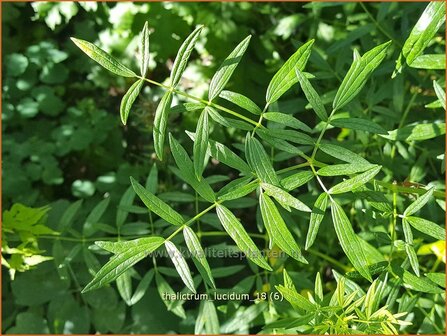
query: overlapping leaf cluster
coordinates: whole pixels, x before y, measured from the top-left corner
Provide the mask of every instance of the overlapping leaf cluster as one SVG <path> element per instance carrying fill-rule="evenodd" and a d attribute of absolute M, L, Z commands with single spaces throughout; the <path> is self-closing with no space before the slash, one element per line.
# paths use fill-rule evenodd
<path fill-rule="evenodd" d="M 285 274 L 285 284 L 276 288 L 300 313 L 300 319 L 267 326 L 270 331 L 294 329 L 304 332 L 345 333 L 357 330 L 369 333 L 397 333 L 396 325 L 407 325 L 399 319 L 403 314 L 393 314 L 385 307 L 379 307 L 380 299 L 387 297 L 391 307 L 396 301 L 396 293 L 402 285 L 419 292 L 441 294 L 439 272 L 421 274 L 412 229 L 445 242 L 445 232 L 440 225 L 415 215 L 428 201 L 446 196 L 435 186 L 409 188 L 382 179 L 382 166 L 339 144 L 325 140 L 325 133 L 334 128 L 373 134 L 378 138 L 388 140 L 395 151 L 402 141 L 422 141 L 445 134 L 445 122 L 402 125 L 390 131 L 366 117 L 351 117 L 345 110 L 359 95 L 374 72 L 379 69 L 388 56 L 392 40 L 374 47 L 360 55 L 355 49 L 352 63 L 333 96 L 331 109 L 327 110 L 328 100 L 312 86 L 313 75 L 305 71 L 315 40 L 304 42 L 275 74 L 267 87 L 264 106 L 260 107 L 248 97 L 225 89 L 249 45 L 250 35 L 241 41 L 228 56 L 211 79 L 207 99 L 195 97 L 177 88 L 203 28 L 199 25 L 182 43 L 172 67 L 168 84 L 163 84 L 146 77 L 149 60 L 149 29 L 146 23 L 141 34 L 140 76 L 88 41 L 72 38 L 73 42 L 90 57 L 115 74 L 136 79 L 123 98 L 120 111 L 123 124 L 127 123 L 133 104 L 147 82 L 166 89 L 157 107 L 153 128 L 154 149 L 159 160 L 173 159 L 176 165 L 172 170 L 176 176 L 187 184 L 206 205 L 191 218 L 184 216 L 155 194 L 155 188 L 147 188 L 131 177 L 132 188 L 150 212 L 174 226 L 166 236 L 153 236 L 118 242 L 95 242 L 99 247 L 113 254 L 108 263 L 103 266 L 85 288 L 84 292 L 96 289 L 116 280 L 123 296 L 131 303 L 134 299 L 125 289 L 133 265 L 158 249 L 165 248 L 188 291 L 195 292 L 203 279 L 207 291 L 211 288 L 218 290 L 201 242 L 201 231 L 193 229 L 203 216 L 215 211 L 220 224 L 220 230 L 228 235 L 249 260 L 266 272 L 278 271 L 253 238 L 257 233 L 249 232 L 226 204 L 256 193 L 258 201 L 261 233 L 267 244 L 265 250 L 278 249 L 301 264 L 308 264 L 305 250 L 311 251 L 314 247 L 322 221 L 330 216 L 339 244 L 354 269 L 344 277 L 337 274 L 338 286 L 329 300 L 322 295 L 321 280 L 317 277 L 314 297 L 307 298 L 297 292 L 290 278 Z M 445 14 L 440 3 L 430 3 L 420 20 L 429 20 L 429 27 L 421 32 L 418 22 L 401 51 L 408 65 L 439 63 L 438 57 L 421 59 L 422 52 L 442 24 Z M 365 200 L 368 215 L 390 220 L 390 232 L 380 232 L 390 244 L 384 253 L 369 243 L 352 227 L 352 215 L 344 210 L 346 199 Z M 316 125 L 308 125 L 296 117 L 271 108 L 285 92 L 297 83 L 320 122 Z M 186 132 L 193 142 L 191 155 L 173 134 L 169 133 L 169 117 L 172 110 L 199 114 L 195 132 Z M 238 172 L 238 176 L 219 190 L 214 190 L 206 174 L 210 158 Z M 246 134 L 236 152 L 225 144 L 213 140 L 212 129 L 224 126 Z M 308 224 L 307 236 L 302 247 L 289 222 L 287 212 L 303 212 L 300 218 Z M 211 316 L 209 320 L 199 320 L 197 330 L 217 331 L 214 303 L 203 302 L 200 316 Z M 299 158 L 299 165 L 276 169 L 272 152 Z M 180 232 L 201 277 L 193 277 L 190 267 L 180 249 Z M 401 214 L 397 212 L 397 193 L 410 192 L 416 196 Z M 320 191 L 313 202 L 300 197 L 300 187 L 314 183 Z M 157 271 L 155 277 L 160 295 L 174 290 Z M 168 309 L 184 318 L 184 311 L 181 302 L 166 302 Z M 352 281 L 346 278 L 363 279 L 372 283 L 366 294 Z M 445 107 L 444 91 L 437 81 L 433 83 L 440 104 Z M 247 112 L 242 114 L 220 104 L 220 98 Z M 175 96 L 193 100 L 173 107 Z M 386 196 L 388 192 L 393 194 L 393 202 Z M 403 303 L 399 311 L 407 311 Z M 230 332 L 231 328 L 222 326 L 223 330 Z M 157 171 L 153 166 L 150 176 Z"/>

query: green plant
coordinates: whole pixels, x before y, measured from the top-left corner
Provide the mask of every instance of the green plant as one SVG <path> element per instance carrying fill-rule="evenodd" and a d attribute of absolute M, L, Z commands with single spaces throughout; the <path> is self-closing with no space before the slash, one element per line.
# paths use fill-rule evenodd
<path fill-rule="evenodd" d="M 94 207 L 97 198 L 71 204 L 51 204 L 53 214 L 48 226 L 62 234 L 39 238 L 56 259 L 18 277 L 10 286 L 17 303 L 30 307 L 26 312 L 17 307 L 16 326 L 9 331 L 25 330 L 30 321 L 39 321 L 39 332 L 56 332 L 85 332 L 144 333 L 173 331 L 183 333 L 389 333 L 442 333 L 445 328 L 445 274 L 439 270 L 445 261 L 445 232 L 439 224 L 444 221 L 443 142 L 445 123 L 442 112 L 444 79 L 440 72 L 444 40 L 434 35 L 443 24 L 442 5 L 432 2 L 422 17 L 430 18 L 427 33 L 415 28 L 408 37 L 407 19 L 423 12 L 420 5 L 404 7 L 391 3 L 369 5 L 312 3 L 297 7 L 258 5 L 256 15 L 275 12 L 271 27 L 242 28 L 227 41 L 223 38 L 249 19 L 250 4 L 210 4 L 201 11 L 193 4 L 154 4 L 157 16 L 146 6 L 127 3 L 123 20 L 101 34 L 114 42 L 104 44 L 115 55 L 121 54 L 148 12 L 154 16 L 152 36 L 147 23 L 143 28 L 138 49 L 140 69 L 134 72 L 131 59 L 121 62 L 85 40 L 73 41 L 102 66 L 124 77 L 112 82 L 130 87 L 121 102 L 120 115 L 126 132 L 142 131 L 144 144 L 134 151 L 136 161 L 116 174 L 127 189 L 99 189 L 110 193 Z M 160 38 L 193 26 L 202 22 L 182 44 L 166 80 L 164 65 L 176 43 L 160 43 Z M 44 295 L 26 295 L 26 284 L 47 277 L 54 290 Z M 237 11 L 222 29 L 206 28 L 220 18 L 223 7 Z M 157 22 L 176 17 L 173 29 L 161 35 Z M 48 302 L 48 316 L 38 316 L 34 306 Z M 96 67 L 93 79 L 102 89 L 109 83 L 96 80 L 106 76 Z M 281 60 L 291 49 L 278 47 L 288 41 L 295 48 L 287 62 Z M 60 11 L 61 7 L 50 4 L 41 7 L 43 13 Z M 214 76 L 206 65 L 224 59 Z M 231 53 L 226 48 L 236 37 L 241 41 Z M 214 295 L 234 295 L 232 299 L 206 300 Z M 63 24 L 48 19 L 46 23 L 56 30 Z M 341 26 L 335 22 L 335 12 L 347 21 Z M 151 99 L 159 101 L 152 120 Z M 145 206 L 133 205 L 136 194 Z M 265 98 L 258 88 L 268 86 Z M 191 301 L 188 295 L 206 295 Z M 68 319 L 69 311 L 80 319 Z M 110 44 L 121 45 L 118 52 Z M 237 262 L 232 255 L 246 260 Z"/>
<path fill-rule="evenodd" d="M 411 286 L 413 281 L 432 282 L 428 277 L 421 276 L 410 225 L 414 228 L 441 240 L 445 240 L 445 232 L 435 223 L 411 216 L 425 205 L 433 194 L 434 186 L 427 191 L 419 187 L 413 190 L 420 196 L 399 216 L 396 204 L 396 193 L 403 191 L 396 185 L 385 184 L 379 179 L 375 179 L 382 167 L 339 145 L 324 142 L 324 135 L 330 126 L 377 134 L 382 138 L 393 140 L 425 140 L 445 133 L 445 123 L 433 123 L 413 126 L 388 132 L 380 125 L 370 120 L 340 113 L 345 106 L 356 98 L 371 75 L 386 57 L 391 41 L 373 48 L 361 56 L 355 49 L 353 62 L 336 93 L 331 112 L 327 114 L 323 101 L 308 79 L 311 75 L 303 72 L 311 51 L 313 40 L 302 45 L 285 63 L 273 77 L 267 89 L 265 106 L 262 110 L 248 98 L 238 93 L 223 90 L 247 48 L 250 36 L 242 41 L 226 59 L 211 80 L 207 99 L 198 98 L 176 89 L 202 28 L 198 26 L 183 43 L 173 64 L 169 84 L 162 84 L 145 77 L 149 60 L 149 31 L 146 23 L 141 35 L 141 67 L 139 76 L 101 49 L 86 41 L 73 38 L 73 42 L 89 56 L 110 71 L 117 75 L 138 78 L 123 98 L 121 105 L 121 121 L 126 124 L 131 108 L 145 81 L 166 89 L 157 109 L 153 130 L 154 147 L 159 159 L 165 159 L 165 140 L 173 96 L 177 94 L 195 101 L 172 108 L 191 113 L 196 110 L 201 110 L 195 133 L 187 133 L 193 140 L 193 160 L 174 136 L 169 134 L 170 149 L 177 167 L 174 172 L 195 190 L 203 201 L 211 204 L 188 220 L 150 191 L 131 178 L 134 190 L 149 210 L 178 228 L 165 237 L 155 236 L 122 242 L 96 242 L 98 246 L 115 254 L 83 290 L 87 291 L 98 288 L 115 280 L 119 281 L 133 265 L 164 244 L 178 273 L 188 289 L 195 293 L 196 289 L 188 264 L 181 253 L 176 253 L 177 247 L 171 241 L 183 232 L 187 247 L 197 259 L 198 270 L 211 287 L 215 287 L 211 270 L 205 257 L 197 258 L 198 252 L 203 252 L 198 235 L 189 228 L 210 211 L 215 210 L 222 226 L 226 232 L 253 263 L 265 270 L 273 271 L 241 223 L 224 204 L 229 201 L 237 200 L 255 191 L 259 196 L 259 205 L 270 248 L 274 244 L 289 256 L 303 263 L 307 262 L 272 198 L 287 211 L 295 210 L 311 213 L 306 245 L 307 250 L 312 246 L 329 204 L 334 228 L 342 248 L 355 269 L 363 278 L 372 281 L 373 270 L 378 263 L 374 263 L 371 255 L 378 252 L 376 248 L 368 244 L 355 232 L 338 196 L 347 193 L 360 194 L 367 199 L 370 206 L 380 211 L 383 218 L 391 218 L 389 261 L 394 261 L 393 246 L 404 250 L 416 277 L 403 268 L 400 273 L 410 275 L 404 282 Z M 293 116 L 267 110 L 295 83 L 299 83 L 305 95 L 321 122 L 315 138 L 307 134 L 313 133 L 311 128 Z M 443 4 L 431 2 L 421 20 L 431 20 L 428 31 L 420 36 L 418 24 L 404 46 L 403 54 L 410 66 L 439 28 L 444 17 Z M 244 150 L 245 160 L 223 144 L 210 139 L 210 130 L 214 127 L 212 123 L 247 131 Z M 216 193 L 203 176 L 209 157 L 238 170 L 241 175 Z M 395 320 L 387 310 L 383 309 L 374 314 L 370 309 L 366 314 L 365 331 L 375 333 L 398 332 L 391 324 Z M 304 161 L 298 166 L 275 170 L 270 157 L 258 137 L 268 143 L 273 149 L 301 157 Z M 314 205 L 314 210 L 289 192 L 315 178 L 322 191 Z M 347 313 L 372 305 L 375 281 L 367 294 L 347 308 Z M 257 121 L 215 102 L 218 96 L 259 117 Z M 396 223 L 400 216 L 406 241 L 400 245 L 396 239 Z M 344 180 L 328 188 L 322 177 L 349 176 Z M 281 293 L 291 302 L 296 298 L 289 288 L 279 287 Z M 346 332 L 351 329 L 345 325 L 334 329 L 322 327 L 321 332 Z M 345 163 L 335 164 L 318 156 L 320 151 Z M 393 192 L 394 202 L 392 207 L 383 191 L 383 187 Z M 369 329 L 369 318 L 379 318 L 377 328 Z M 263 120 L 273 121 L 283 127 L 265 127 Z M 333 297 L 345 295 L 342 284 Z M 281 172 L 300 171 L 288 177 L 282 177 Z M 159 286 L 170 288 L 168 284 L 159 278 Z M 344 306 L 344 300 L 339 298 L 339 305 Z M 230 115 L 241 120 L 231 119 L 224 115 Z M 312 331 L 321 331 L 317 324 Z M 312 303 L 303 298 L 309 307 L 308 312 Z M 312 174 L 302 169 L 307 167 Z M 347 304 L 355 298 L 353 294 Z"/>

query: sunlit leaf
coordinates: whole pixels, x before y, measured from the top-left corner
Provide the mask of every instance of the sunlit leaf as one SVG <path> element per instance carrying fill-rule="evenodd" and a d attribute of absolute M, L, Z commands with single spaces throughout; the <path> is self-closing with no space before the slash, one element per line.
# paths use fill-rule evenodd
<path fill-rule="evenodd" d="M 153 130 L 154 147 L 158 158 L 163 161 L 164 145 L 165 139 L 167 126 L 169 115 L 170 108 L 172 101 L 172 91 L 167 91 L 163 96 L 156 110 L 154 121 Z"/>
<path fill-rule="evenodd" d="M 198 26 L 184 41 L 179 49 L 173 65 L 172 67 L 170 79 L 171 79 L 171 86 L 176 87 L 180 81 L 182 75 L 187 65 L 188 60 L 198 38 L 203 26 Z"/>
<path fill-rule="evenodd" d="M 328 197 L 328 193 L 321 193 L 318 197 L 314 204 L 311 215 L 310 220 L 308 232 L 306 238 L 305 248 L 306 250 L 312 246 L 316 238 L 321 223 L 324 217 L 325 212 L 327 207 Z"/>
<path fill-rule="evenodd" d="M 256 115 L 260 115 L 262 112 L 260 108 L 250 99 L 242 94 L 230 91 L 224 90 L 218 95 L 222 98 L 242 108 L 251 113 Z"/>
<path fill-rule="evenodd" d="M 296 69 L 296 75 L 300 83 L 302 89 L 307 99 L 317 115 L 321 120 L 326 121 L 328 118 L 328 116 L 322 100 L 307 78 L 302 74 L 300 70 Z"/>
<path fill-rule="evenodd" d="M 333 109 L 338 110 L 354 99 L 363 87 L 370 76 L 374 71 L 378 67 L 385 57 L 388 48 L 391 43 L 391 40 L 374 48 L 367 52 L 359 59 L 354 60 L 351 66 L 338 90 L 333 103 Z"/>
<path fill-rule="evenodd" d="M 268 105 L 269 105 L 276 101 L 293 85 L 298 82 L 298 79 L 295 72 L 296 69 L 302 71 L 304 68 L 310 55 L 312 46 L 315 40 L 310 40 L 298 49 L 284 64 L 273 77 L 269 84 L 266 94 L 266 101 Z"/>
<path fill-rule="evenodd" d="M 164 243 L 169 256 L 175 267 L 182 280 L 187 287 L 194 293 L 196 293 L 194 286 L 194 284 L 189 267 L 181 252 L 177 248 L 171 241 L 166 240 Z"/>
<path fill-rule="evenodd" d="M 78 39 L 72 37 L 71 40 L 86 54 L 102 66 L 108 70 L 118 75 L 126 77 L 138 77 L 135 73 L 126 67 L 113 57 L 103 50 L 93 44 L 89 42 L 84 40 Z"/>
<path fill-rule="evenodd" d="M 193 151 L 193 160 L 196 177 L 200 180 L 208 158 L 207 156 L 208 144 L 209 131 L 208 114 L 206 107 L 202 112 L 199 118 L 196 129 Z"/>

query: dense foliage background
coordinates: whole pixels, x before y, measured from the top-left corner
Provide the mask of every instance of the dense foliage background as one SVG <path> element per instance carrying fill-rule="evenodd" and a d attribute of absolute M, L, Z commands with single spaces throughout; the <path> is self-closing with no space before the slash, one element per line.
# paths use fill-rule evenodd
<path fill-rule="evenodd" d="M 3 253 L 9 257 L 9 270 L 2 266 L 2 333 L 193 333 L 196 317 L 204 312 L 197 301 L 185 302 L 183 312 L 168 313 L 150 273 L 153 260 L 145 260 L 136 266 L 130 283 L 140 296 L 135 304 L 113 285 L 83 294 L 81 290 L 109 257 L 103 250 L 90 247 L 95 240 L 126 239 L 150 234 L 147 211 L 135 203 L 128 176 L 144 181 L 157 161 L 159 197 L 192 216 L 196 213 L 197 197 L 189 193 L 170 168 L 172 159 L 159 162 L 155 157 L 151 134 L 155 110 L 164 90 L 148 85 L 134 105 L 126 127 L 119 122 L 120 99 L 133 82 L 113 75 L 83 55 L 68 38 L 72 36 L 93 42 L 116 57 L 131 69 L 137 69 L 138 36 L 145 22 L 149 21 L 151 60 L 147 77 L 162 83 L 167 79 L 180 44 L 199 23 L 205 27 L 180 84 L 180 89 L 199 97 L 206 95 L 209 80 L 225 58 L 242 39 L 251 34 L 251 42 L 228 87 L 262 104 L 267 85 L 274 74 L 298 46 L 312 38 L 316 40 L 306 70 L 315 76 L 312 82 L 327 104 L 331 102 L 352 60 L 353 49 L 357 48 L 361 54 L 379 44 L 392 39 L 389 55 L 350 107 L 352 114 L 368 118 L 389 131 L 419 122 L 443 122 L 445 118 L 433 88 L 433 80 L 443 83 L 443 71 L 406 68 L 391 81 L 391 75 L 403 44 L 427 3 L 199 3 L 2 3 L 3 76 L 2 99 L 3 211 L 13 209 L 3 216 Z M 435 201 L 428 203 L 421 216 L 444 226 L 444 136 L 433 136 L 424 141 L 391 141 L 371 133 L 333 127 L 324 137 L 344 145 L 382 167 L 381 180 L 389 185 L 394 182 L 405 188 L 429 184 L 436 187 Z M 353 270 L 340 247 L 327 214 L 313 248 L 307 252 L 308 266 L 283 259 L 270 261 L 276 272 L 267 276 L 245 260 L 211 258 L 210 263 L 219 288 L 229 288 L 245 293 L 268 291 L 281 282 L 284 264 L 301 294 L 314 290 L 315 273 L 321 272 L 325 292 L 333 292 L 337 285 L 332 269 L 342 274 Z M 235 300 L 215 303 L 222 333 L 256 333 L 275 320 L 299 316 L 287 302 L 255 303 Z M 413 323 L 401 326 L 400 333 L 443 333 L 445 329 L 445 295 L 401 289 L 398 300 L 388 308 L 394 312 L 409 312 L 403 319 Z M 344 195 L 345 210 L 357 232 L 366 232 L 362 237 L 385 255 L 388 251 L 387 233 L 389 220 L 376 214 L 362 199 L 352 195 Z M 321 126 L 297 84 L 269 108 L 296 116 L 319 133 Z M 445 242 L 414 232 L 421 272 L 441 272 L 445 265 Z M 235 202 L 231 206 L 249 232 L 257 232 L 260 218 L 255 195 Z M 168 128 L 191 153 L 192 143 L 183 130 L 194 131 L 199 113 L 172 114 Z M 234 171 L 211 159 L 207 174 L 210 183 L 216 190 L 238 176 Z M 309 215 L 284 213 L 290 228 L 302 246 L 306 235 Z M 243 143 L 245 133 L 231 128 L 215 127 L 212 139 L 229 145 Z M 174 289 L 182 290 L 184 286 L 168 259 L 160 258 L 157 269 Z M 234 243 L 225 236 L 203 237 L 204 245 L 222 249 L 233 248 Z M 300 189 L 300 200 L 312 206 L 317 196 L 317 183 L 311 182 Z M 303 162 L 291 155 L 272 152 L 274 161 L 281 169 Z M 415 199 L 416 194 L 402 188 L 393 203 L 401 211 Z M 427 53 L 444 54 L 443 28 L 429 45 Z M 201 220 L 204 226 L 219 227 L 216 216 L 208 215 Z M 165 232 L 167 224 L 156 220 L 155 229 Z M 20 252 L 8 250 L 25 240 Z M 364 279 L 357 281 L 365 291 L 369 285 Z"/>

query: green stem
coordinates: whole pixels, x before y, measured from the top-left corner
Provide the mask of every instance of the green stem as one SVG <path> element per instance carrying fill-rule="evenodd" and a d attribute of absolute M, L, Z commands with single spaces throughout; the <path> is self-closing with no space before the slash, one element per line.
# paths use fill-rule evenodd
<path fill-rule="evenodd" d="M 218 104 L 203 99 L 189 94 L 185 92 L 176 89 L 153 80 L 139 76 L 136 77 L 140 79 L 163 88 L 168 91 L 171 91 L 190 99 L 200 102 L 204 104 L 218 109 L 222 111 L 237 117 L 255 126 L 259 126 L 257 122 L 236 112 Z"/>
<path fill-rule="evenodd" d="M 401 193 L 416 194 L 421 195 L 427 192 L 427 190 L 422 188 L 407 187 L 401 186 L 397 184 L 386 182 L 375 180 L 374 180 L 378 185 L 391 191 Z M 446 196 L 445 192 L 437 190 L 435 190 L 433 194 L 434 197 L 439 199 L 443 199 L 444 200 Z"/>
<path fill-rule="evenodd" d="M 338 267 L 340 269 L 344 271 L 345 272 L 347 272 L 351 270 L 351 268 L 341 263 L 335 259 L 329 256 L 311 248 L 310 248 L 306 250 L 308 251 L 308 252 L 327 261 Z"/>
<path fill-rule="evenodd" d="M 313 161 L 314 160 L 320 144 L 323 137 L 332 119 L 332 118 L 336 111 L 337 110 L 333 109 L 330 114 L 326 123 L 319 136 L 316 142 L 315 143 L 313 151 L 311 157 L 311 161 Z"/>
<path fill-rule="evenodd" d="M 379 30 L 388 38 L 401 48 L 402 48 L 402 44 L 398 41 L 380 25 L 380 24 L 372 15 L 368 10 L 365 5 L 361 2 L 359 2 L 360 5 L 368 16 L 374 23 Z"/>

